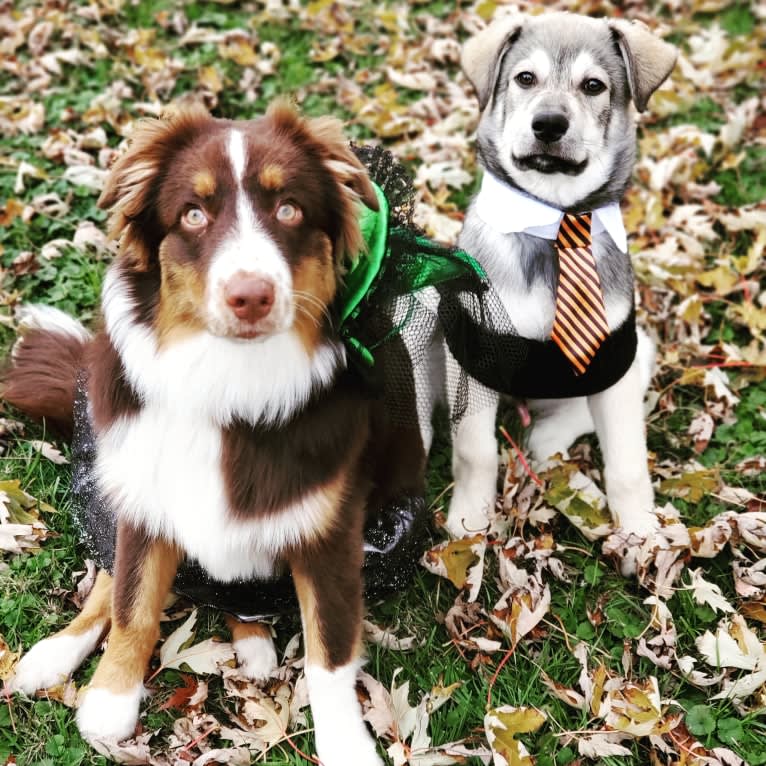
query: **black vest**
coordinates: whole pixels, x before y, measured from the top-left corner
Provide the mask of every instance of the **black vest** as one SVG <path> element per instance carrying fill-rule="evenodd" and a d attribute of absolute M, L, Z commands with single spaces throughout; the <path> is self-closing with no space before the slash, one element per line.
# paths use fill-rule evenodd
<path fill-rule="evenodd" d="M 566 398 L 594 394 L 605 390 L 621 379 L 630 367 L 635 357 L 637 342 L 634 306 L 623 324 L 611 333 L 600 347 L 585 373 L 577 376 L 571 363 L 553 341 L 540 341 L 527 339 L 514 334 L 498 333 L 491 329 L 491 322 L 478 321 L 462 304 L 454 293 L 445 290 L 441 296 L 439 316 L 449 350 L 462 367 L 470 376 L 494 391 L 519 398 Z"/>

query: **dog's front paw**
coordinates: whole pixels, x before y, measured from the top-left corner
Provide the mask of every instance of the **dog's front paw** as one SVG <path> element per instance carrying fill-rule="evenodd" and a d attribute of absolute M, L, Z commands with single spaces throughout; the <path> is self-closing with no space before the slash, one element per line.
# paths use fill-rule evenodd
<path fill-rule="evenodd" d="M 105 688 L 88 688 L 81 699 L 76 716 L 77 726 L 83 738 L 88 742 L 99 741 L 121 741 L 133 736 L 137 724 L 140 704 L 144 694 L 143 684 L 140 684 L 127 693 L 115 693 Z"/>
<path fill-rule="evenodd" d="M 34 645 L 23 657 L 16 667 L 14 674 L 7 684 L 9 691 L 21 691 L 29 696 L 38 690 L 47 689 L 62 683 L 77 669 L 87 655 L 95 648 L 101 633 L 101 627 L 97 625 L 89 631 L 78 635 L 60 634 L 43 640 Z"/>
<path fill-rule="evenodd" d="M 239 668 L 243 675 L 250 679 L 257 681 L 267 680 L 278 666 L 277 654 L 271 637 L 259 636 L 255 635 L 233 641 L 233 647 L 236 654 Z"/>
<path fill-rule="evenodd" d="M 489 503 L 474 503 L 456 502 L 453 498 L 444 527 L 451 538 L 457 539 L 475 535 L 486 530 L 488 526 L 488 519 Z"/>
<path fill-rule="evenodd" d="M 619 475 L 613 469 L 606 472 L 606 486 L 607 502 L 615 527 L 621 528 L 627 533 L 632 533 L 645 538 L 660 529 L 660 522 L 654 511 L 654 496 L 649 473 L 646 469 L 627 475 Z"/>
<path fill-rule="evenodd" d="M 653 510 L 648 510 L 644 508 L 630 508 L 630 509 L 614 512 L 613 510 L 613 515 L 615 526 L 621 529 L 627 534 L 633 534 L 644 539 L 651 536 L 661 528 L 660 522 Z"/>

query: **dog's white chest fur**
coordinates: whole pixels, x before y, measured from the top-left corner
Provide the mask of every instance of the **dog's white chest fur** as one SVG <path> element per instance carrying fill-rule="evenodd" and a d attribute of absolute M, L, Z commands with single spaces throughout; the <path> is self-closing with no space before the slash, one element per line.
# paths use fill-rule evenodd
<path fill-rule="evenodd" d="M 231 512 L 227 498 L 221 462 L 222 433 L 218 427 L 200 422 L 191 423 L 184 415 L 149 405 L 135 416 L 121 418 L 99 436 L 96 472 L 100 486 L 119 517 L 145 529 L 149 534 L 173 541 L 204 567 L 211 576 L 222 581 L 271 575 L 275 561 L 287 546 L 299 543 L 315 532 L 322 521 L 322 498 L 310 494 L 278 513 L 244 520 Z"/>

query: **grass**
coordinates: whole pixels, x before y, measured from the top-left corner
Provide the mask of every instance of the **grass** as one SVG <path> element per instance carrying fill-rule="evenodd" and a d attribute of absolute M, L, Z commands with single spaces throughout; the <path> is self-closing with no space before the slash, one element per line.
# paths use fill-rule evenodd
<path fill-rule="evenodd" d="M 0 138 L 0 261 L 4 270 L 2 315 L 18 302 L 43 301 L 91 322 L 95 316 L 100 284 L 109 255 L 91 248 L 64 247 L 55 261 L 36 257 L 27 269 L 22 256 L 57 238 L 71 239 L 81 220 L 104 224 L 94 190 L 65 182 L 61 162 L 46 157 L 43 148 L 51 131 L 82 133 L 95 125 L 106 129 L 108 148 L 120 144 L 119 126 L 141 114 L 137 104 L 156 95 L 164 102 L 199 90 L 200 70 L 212 66 L 224 85 L 212 98 L 219 116 L 244 117 L 260 112 L 274 95 L 294 94 L 308 114 L 334 113 L 348 123 L 349 136 L 360 141 L 374 137 L 373 130 L 321 83 L 324 74 L 343 72 L 349 77 L 382 71 L 387 61 L 373 4 L 365 2 L 357 9 L 357 33 L 373 38 L 363 51 L 342 50 L 336 59 L 323 63 L 312 60 L 312 48 L 332 40 L 337 31 L 327 2 L 313 2 L 311 18 L 292 13 L 281 23 L 262 17 L 262 4 L 137 2 L 105 4 L 103 25 L 77 22 L 107 45 L 106 53 L 91 56 L 87 66 L 62 65 L 62 73 L 40 98 L 46 109 L 45 130 Z M 483 720 L 489 693 L 494 704 L 534 706 L 546 712 L 549 721 L 539 732 L 522 738 L 541 766 L 579 764 L 576 744 L 565 734 L 589 727 L 589 717 L 556 699 L 542 683 L 542 670 L 559 683 L 575 687 L 581 668 L 570 650 L 579 639 L 589 642 L 593 658 L 622 675 L 624 652 L 631 651 L 634 678 L 658 675 L 658 668 L 634 651 L 652 616 L 644 589 L 619 575 L 591 544 L 561 518 L 552 527 L 570 581 L 552 583 L 551 611 L 540 626 L 516 648 L 493 683 L 493 677 L 503 653 L 489 655 L 460 652 L 443 623 L 458 594 L 450 583 L 421 570 L 407 590 L 369 607 L 372 620 L 418 639 L 416 648 L 406 653 L 370 645 L 367 670 L 389 688 L 398 669 L 397 684 L 409 680 L 413 705 L 432 686 L 460 683 L 451 700 L 432 714 L 429 733 L 436 744 L 470 737 L 477 745 L 484 741 Z M 5 437 L 0 479 L 19 479 L 24 489 L 58 510 L 44 519 L 55 534 L 36 555 L 9 556 L 0 570 L 0 634 L 12 649 L 29 646 L 67 624 L 77 611 L 69 598 L 85 556 L 69 517 L 69 470 L 52 464 L 31 448 L 28 439 L 48 438 L 41 427 L 29 424 L 23 438 Z M 758 381 L 743 389 L 732 421 L 718 425 L 706 450 L 697 456 L 683 437 L 695 415 L 705 406 L 705 391 L 698 386 L 676 384 L 676 376 L 663 370 L 657 381 L 674 395 L 674 409 L 657 412 L 649 421 L 649 446 L 656 456 L 680 464 L 695 457 L 733 484 L 763 495 L 766 489 L 764 476 L 743 476 L 735 467 L 744 458 L 766 454 L 766 388 Z M 72 710 L 57 701 L 15 698 L 0 706 L 0 761 L 19 766 L 73 766 L 107 763 L 79 738 Z M 677 675 L 660 673 L 662 697 L 691 712 L 686 725 L 708 748 L 726 744 L 754 765 L 766 763 L 764 720 L 758 712 L 741 715 L 726 701 L 715 701 Z M 212 42 L 179 48 L 177 34 L 157 20 L 182 8 L 189 22 L 218 32 L 241 29 L 253 32 L 258 44 L 275 43 L 282 54 L 274 73 L 261 76 L 251 100 L 239 87 L 243 69 Z M 766 197 L 763 146 L 749 145 L 736 167 L 715 166 L 699 180 L 716 182 L 722 187 L 714 201 L 734 207 Z M 678 655 L 694 652 L 693 640 L 718 620 L 710 608 L 695 603 L 689 591 L 679 589 L 668 602 L 679 633 Z M 152 29 L 154 49 L 179 59 L 181 70 L 173 81 L 157 82 L 137 63 L 134 50 L 118 42 L 129 30 Z M 715 93 L 704 95 L 683 110 L 642 129 L 657 131 L 688 122 L 715 134 L 726 121 L 725 107 Z M 182 672 L 165 670 L 154 681 L 156 694 L 145 704 L 142 725 L 166 740 L 178 714 L 159 708 L 185 680 Z M 447 440 L 439 438 L 430 458 L 429 495 L 437 512 L 448 503 L 449 459 Z M 672 501 L 687 522 L 701 524 L 727 507 L 709 495 L 696 504 L 661 494 L 657 502 Z M 417 37 L 427 15 L 449 21 L 457 4 L 438 1 L 411 6 L 405 36 Z M 719 23 L 733 36 L 752 35 L 756 20 L 748 4 L 736 3 L 724 10 Z M 705 564 L 706 576 L 734 601 L 730 553 Z M 86 117 L 94 102 L 119 78 L 132 90 L 132 97 L 118 98 L 102 119 Z M 30 204 L 42 194 L 57 195 L 63 206 L 26 216 L 10 213 L 10 199 Z M 723 300 L 713 312 L 720 320 L 718 340 L 746 345 L 753 333 L 726 321 Z M 211 678 L 207 712 L 227 721 L 232 707 L 219 678 Z M 603 764 L 643 765 L 649 762 L 647 742 L 630 741 L 631 757 L 601 759 Z M 264 763 L 304 766 L 307 762 L 285 743 L 271 750 Z M 214 611 L 202 610 L 198 638 L 225 633 L 222 618 Z M 27 161 L 40 170 L 40 177 L 27 177 L 24 191 L 15 191 L 17 165 Z M 21 95 L 26 90 L 24 80 L 0 72 L 0 92 Z M 490 609 L 500 596 L 492 573 L 485 577 L 480 602 Z M 294 616 L 279 621 L 279 649 L 300 628 Z M 14 339 L 13 330 L 0 324 L 0 348 L 5 356 Z M 737 85 L 737 103 L 759 91 L 750 81 Z M 96 666 L 93 658 L 74 677 L 78 684 L 86 683 Z M 453 192 L 451 200 L 464 211 L 472 189 Z M 305 752 L 312 752 L 312 737 L 298 734 L 294 743 Z M 398 103 L 408 105 L 418 97 L 410 92 L 398 92 Z M 742 234 L 739 253 L 752 245 L 752 238 Z M 17 60 L 29 63 L 32 55 L 22 46 Z M 700 14 L 698 23 L 714 22 L 711 14 Z M 57 44 L 68 45 L 66 35 L 58 34 Z M 19 10 L 37 5 L 21 1 Z"/>

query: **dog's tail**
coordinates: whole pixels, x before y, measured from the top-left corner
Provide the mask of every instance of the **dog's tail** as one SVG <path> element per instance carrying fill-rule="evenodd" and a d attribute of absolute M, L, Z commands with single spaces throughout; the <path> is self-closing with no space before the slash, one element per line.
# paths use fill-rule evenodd
<path fill-rule="evenodd" d="M 73 408 L 78 375 L 82 367 L 84 351 L 92 336 L 85 327 L 68 315 L 54 308 L 36 305 L 22 307 L 19 314 L 21 336 L 12 350 L 10 361 L 0 375 L 0 395 L 7 402 L 35 419 L 45 419 L 47 424 L 67 438 L 71 437 L 73 426 Z"/>

